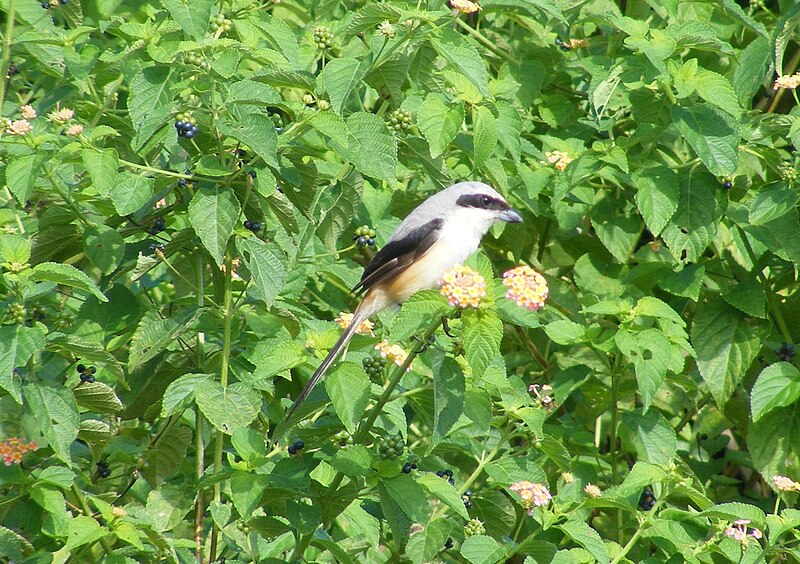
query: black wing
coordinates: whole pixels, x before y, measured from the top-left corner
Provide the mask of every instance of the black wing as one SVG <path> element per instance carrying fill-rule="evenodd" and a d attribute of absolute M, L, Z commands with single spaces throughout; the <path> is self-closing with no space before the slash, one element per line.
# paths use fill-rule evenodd
<path fill-rule="evenodd" d="M 366 267 L 360 281 L 353 289 L 356 295 L 366 292 L 377 284 L 391 280 L 401 273 L 418 258 L 425 254 L 438 239 L 443 223 L 442 218 L 437 218 L 415 229 L 403 238 L 392 241 L 382 248 Z"/>

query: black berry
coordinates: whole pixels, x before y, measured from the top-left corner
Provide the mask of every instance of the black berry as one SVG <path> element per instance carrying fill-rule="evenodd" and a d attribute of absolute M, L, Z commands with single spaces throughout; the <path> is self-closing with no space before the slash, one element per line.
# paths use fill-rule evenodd
<path fill-rule="evenodd" d="M 304 448 L 304 442 L 300 438 L 297 438 L 288 446 L 287 450 L 290 455 L 293 455 L 300 451 Z"/>
<path fill-rule="evenodd" d="M 177 183 L 178 187 L 181 188 L 186 188 L 188 185 L 188 180 L 186 179 L 179 179 Z"/>
<path fill-rule="evenodd" d="M 645 487 L 641 495 L 638 503 L 638 507 L 644 511 L 648 511 L 652 509 L 655 504 L 656 499 L 653 493 L 652 488 L 648 487 Z"/>
<path fill-rule="evenodd" d="M 76 368 L 76 369 L 78 373 L 82 373 L 85 372 L 86 368 L 83 364 L 78 364 Z"/>
<path fill-rule="evenodd" d="M 783 361 L 788 362 L 792 360 L 796 354 L 795 350 L 794 345 L 787 343 L 782 343 L 775 351 L 775 353 L 779 359 L 779 360 Z"/>
<path fill-rule="evenodd" d="M 732 183 L 730 180 L 728 180 L 723 183 L 723 187 L 727 190 L 731 189 L 733 184 Z"/>
<path fill-rule="evenodd" d="M 405 463 L 402 469 L 402 471 L 404 474 L 408 474 L 412 472 L 413 469 L 413 465 L 410 463 Z"/>
<path fill-rule="evenodd" d="M 570 46 L 565 43 L 560 37 L 557 37 L 554 42 L 556 46 L 560 48 L 563 51 L 568 51 L 570 50 Z"/>
<path fill-rule="evenodd" d="M 244 223 L 244 227 L 249 230 L 256 232 L 260 230 L 261 229 L 261 225 L 260 223 L 255 221 L 245 220 Z"/>
<path fill-rule="evenodd" d="M 448 538 L 444 546 L 444 549 L 447 550 L 451 549 L 453 546 L 454 545 L 453 540 L 452 538 Z"/>

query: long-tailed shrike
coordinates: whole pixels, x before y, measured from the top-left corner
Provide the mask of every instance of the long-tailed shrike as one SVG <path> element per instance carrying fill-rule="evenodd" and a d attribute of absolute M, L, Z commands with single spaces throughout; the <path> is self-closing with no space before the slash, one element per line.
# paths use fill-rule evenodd
<path fill-rule="evenodd" d="M 413 210 L 394 231 L 386 245 L 378 252 L 365 269 L 360 281 L 353 290 L 357 295 L 364 294 L 364 298 L 355 310 L 353 319 L 304 388 L 287 414 L 287 419 L 307 397 L 350 340 L 360 323 L 392 304 L 399 304 L 418 291 L 434 287 L 447 269 L 463 262 L 477 250 L 482 238 L 493 224 L 499 221 L 522 223 L 522 216 L 509 206 L 503 197 L 488 185 L 480 182 L 460 182 L 430 197 Z"/>

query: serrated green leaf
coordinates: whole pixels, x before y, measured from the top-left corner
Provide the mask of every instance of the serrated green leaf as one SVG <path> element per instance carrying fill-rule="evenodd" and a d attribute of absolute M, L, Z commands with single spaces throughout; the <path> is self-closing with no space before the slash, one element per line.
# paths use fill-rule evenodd
<path fill-rule="evenodd" d="M 519 481 L 527 481 L 538 483 L 547 484 L 547 479 L 546 475 L 541 467 L 532 461 L 519 457 L 504 456 L 487 464 L 485 468 L 488 476 L 495 482 L 505 487 L 507 487 Z"/>
<path fill-rule="evenodd" d="M 231 437 L 231 443 L 239 456 L 252 465 L 258 463 L 265 454 L 266 444 L 266 437 L 262 434 L 248 427 L 240 427 L 234 431 Z"/>
<path fill-rule="evenodd" d="M 449 28 L 442 28 L 440 36 L 431 38 L 431 43 L 438 54 L 454 66 L 475 85 L 484 96 L 490 96 L 488 85 L 488 74 L 479 52 L 471 42 L 466 37 Z"/>
<path fill-rule="evenodd" d="M 39 175 L 40 170 L 46 159 L 45 154 L 36 153 L 27 155 L 17 156 L 8 162 L 5 171 L 6 184 L 11 192 L 16 198 L 19 205 L 24 205 L 28 199 Z"/>
<path fill-rule="evenodd" d="M 673 106 L 671 112 L 674 123 L 683 137 L 697 154 L 711 173 L 717 176 L 732 175 L 738 166 L 738 145 L 740 137 L 737 124 L 733 117 L 712 107 L 698 104 L 689 108 Z"/>
<path fill-rule="evenodd" d="M 45 281 L 67 286 L 88 292 L 93 295 L 102 302 L 108 301 L 94 282 L 83 272 L 70 265 L 51 262 L 46 262 L 36 265 L 32 270 L 31 279 L 37 281 Z"/>
<path fill-rule="evenodd" d="M 417 479 L 417 483 L 423 487 L 429 494 L 437 498 L 450 507 L 452 510 L 465 519 L 469 519 L 463 500 L 454 486 L 450 485 L 448 481 L 431 473 L 421 473 Z"/>
<path fill-rule="evenodd" d="M 202 310 L 187 311 L 183 316 L 176 318 L 159 319 L 149 315 L 143 318 L 139 324 L 131 340 L 128 362 L 128 367 L 131 371 L 147 362 L 162 352 L 169 346 L 174 344 L 177 337 L 185 332 L 194 323 Z"/>
<path fill-rule="evenodd" d="M 465 382 L 463 373 L 457 362 L 452 358 L 445 356 L 440 364 L 435 362 L 433 383 L 434 391 L 434 417 L 433 430 L 428 449 L 429 454 L 444 439 L 461 416 L 463 411 L 465 400 Z"/>
<path fill-rule="evenodd" d="M 730 306 L 720 299 L 699 306 L 691 327 L 691 342 L 697 354 L 697 364 L 700 374 L 718 406 L 722 407 L 732 395 L 736 387 L 757 355 L 760 348 L 760 338 L 747 323 L 743 314 Z"/>
<path fill-rule="evenodd" d="M 369 449 L 363 445 L 358 445 L 354 444 L 339 448 L 334 456 L 329 462 L 332 467 L 348 476 L 361 476 L 365 477 L 369 475 L 373 472 L 371 468 L 375 458 L 373 453 Z"/>
<path fill-rule="evenodd" d="M 446 104 L 443 97 L 437 93 L 431 93 L 425 99 L 417 112 L 417 120 L 419 128 L 427 140 L 430 147 L 430 155 L 435 158 L 442 154 L 455 137 L 461 127 L 465 116 L 463 104 L 459 103 L 451 105 Z"/>
<path fill-rule="evenodd" d="M 697 262 L 717 233 L 719 219 L 722 213 L 722 203 L 717 199 L 718 181 L 712 176 L 698 171 L 681 178 L 680 195 L 678 208 L 661 235 L 666 245 L 675 256 L 686 262 Z"/>
<path fill-rule="evenodd" d="M 429 501 L 424 489 L 409 475 L 405 474 L 400 474 L 392 478 L 385 478 L 380 481 L 378 488 L 383 489 L 398 506 L 408 518 L 417 523 L 427 523 L 431 510 Z"/>
<path fill-rule="evenodd" d="M 212 0 L 193 0 L 190 2 L 187 0 L 164 0 L 164 5 L 181 28 L 185 32 L 195 40 L 200 40 L 205 34 L 208 29 L 210 20 L 212 3 Z"/>
<path fill-rule="evenodd" d="M 775 184 L 765 186 L 755 197 L 750 203 L 749 210 L 749 220 L 752 225 L 762 225 L 771 221 L 779 218 L 795 209 L 800 198 L 796 190 L 788 187 L 785 182 L 780 182 Z"/>
<path fill-rule="evenodd" d="M 362 367 L 350 362 L 342 362 L 325 378 L 325 387 L 337 413 L 342 422 L 350 433 L 354 433 L 365 412 L 369 399 L 371 388 L 370 382 Z"/>
<path fill-rule="evenodd" d="M 344 158 L 352 163 L 358 171 L 367 176 L 378 179 L 392 181 L 395 177 L 395 171 L 397 164 L 397 142 L 395 137 L 389 130 L 386 124 L 379 116 L 364 112 L 359 112 L 349 115 L 346 121 L 348 133 L 348 143 L 346 147 L 336 147 Z"/>
<path fill-rule="evenodd" d="M 88 257 L 92 264 L 98 268 L 104 274 L 110 274 L 120 265 L 124 257 L 125 251 L 125 241 L 118 231 L 102 224 L 97 226 L 87 228 L 84 232 L 84 248 Z"/>
<path fill-rule="evenodd" d="M 498 355 L 503 334 L 503 325 L 496 313 L 490 310 L 468 310 L 463 311 L 462 317 L 464 325 L 464 354 L 473 372 L 473 376 L 477 378 L 481 377 L 489 363 Z"/>
<path fill-rule="evenodd" d="M 262 474 L 258 474 L 240 471 L 235 471 L 231 477 L 230 485 L 231 489 L 231 495 L 234 506 L 239 514 L 245 519 L 249 519 L 260 503 L 263 494 L 269 481 L 269 476 Z"/>
<path fill-rule="evenodd" d="M 562 524 L 557 526 L 574 541 L 587 550 L 598 563 L 603 564 L 610 562 L 609 556 L 606 548 L 599 534 L 587 524 L 585 522 L 572 519 Z"/>
<path fill-rule="evenodd" d="M 277 154 L 277 135 L 274 124 L 268 116 L 260 113 L 245 115 L 233 123 L 223 121 L 217 122 L 220 132 L 237 140 L 248 147 L 260 157 L 268 165 L 278 167 Z"/>
<path fill-rule="evenodd" d="M 671 351 L 670 342 L 664 334 L 655 329 L 648 329 L 634 333 L 623 330 L 618 331 L 615 336 L 615 342 L 620 350 L 634 365 L 639 392 L 642 397 L 642 402 L 645 410 L 648 409 L 658 389 L 666 377 L 671 357 Z"/>
<path fill-rule="evenodd" d="M 71 390 L 62 386 L 51 386 L 35 382 L 27 379 L 22 388 L 24 397 L 38 425 L 41 432 L 58 458 L 71 466 L 70 446 L 77 436 L 79 429 L 80 419 L 75 398 Z"/>
<path fill-rule="evenodd" d="M 124 216 L 135 213 L 147 204 L 153 195 L 153 190 L 154 182 L 152 178 L 123 171 L 118 176 L 115 183 L 110 190 L 110 196 L 116 210 L 120 216 Z"/>
<path fill-rule="evenodd" d="M 335 199 L 325 212 L 319 224 L 317 232 L 319 236 L 323 241 L 328 249 L 334 250 L 339 238 L 351 224 L 361 197 L 363 189 L 363 180 L 359 174 L 353 172 L 329 189 Z"/>
<path fill-rule="evenodd" d="M 284 263 L 277 253 L 278 249 L 272 244 L 268 244 L 257 238 L 237 238 L 237 246 L 252 276 L 258 292 L 258 298 L 264 301 L 267 307 L 271 307 L 275 299 L 280 293 L 283 288 L 287 273 Z"/>
<path fill-rule="evenodd" d="M 579 343 L 585 339 L 585 332 L 586 330 L 584 326 L 575 322 L 567 320 L 558 320 L 547 324 L 544 328 L 547 336 L 557 344 L 566 345 Z"/>
<path fill-rule="evenodd" d="M 438 291 L 432 290 L 426 290 L 416 293 L 404 302 L 400 311 L 393 321 L 391 328 L 391 335 L 394 340 L 403 340 L 421 331 L 429 322 L 428 320 L 441 316 L 448 308 L 447 303 Z"/>
<path fill-rule="evenodd" d="M 249 425 L 258 415 L 261 405 L 261 399 L 260 394 L 247 385 L 241 382 L 234 383 L 224 388 L 217 380 L 202 380 L 196 383 L 195 392 L 196 402 L 203 414 L 215 428 L 226 434 L 232 434 L 236 429 Z"/>
<path fill-rule="evenodd" d="M 16 368 L 24 366 L 33 355 L 44 348 L 45 338 L 43 330 L 39 327 L 27 327 L 23 325 L 12 326 L 12 325 L 0 327 L 0 387 L 8 392 L 18 403 L 22 404 L 21 376 L 15 373 Z"/>
<path fill-rule="evenodd" d="M 327 92 L 333 109 L 337 114 L 341 114 L 344 106 L 354 88 L 360 84 L 370 67 L 369 59 L 360 60 L 346 57 L 332 59 L 326 64 L 319 76 L 318 81 L 321 90 Z"/>
<path fill-rule="evenodd" d="M 169 384 L 162 397 L 162 404 L 161 417 L 166 418 L 188 407 L 194 400 L 194 391 L 198 382 L 205 380 L 209 380 L 213 378 L 213 374 L 186 374 L 181 376 Z"/>
<path fill-rule="evenodd" d="M 451 529 L 447 520 L 442 519 L 432 521 L 410 537 L 405 553 L 411 560 L 413 564 L 423 564 L 432 561 L 437 553 L 439 553 L 445 545 Z"/>
<path fill-rule="evenodd" d="M 272 339 L 264 341 L 260 341 L 255 348 L 247 357 L 256 367 L 253 375 L 258 380 L 265 380 L 301 364 L 308 360 L 308 355 L 305 349 L 299 344 L 293 341 L 287 341 L 280 339 Z"/>
<path fill-rule="evenodd" d="M 240 204 L 231 191 L 224 188 L 201 187 L 195 194 L 190 203 L 188 209 L 189 220 L 195 232 L 218 266 L 223 263 L 227 244 L 240 213 Z"/>
<path fill-rule="evenodd" d="M 123 404 L 117 396 L 113 389 L 104 383 L 96 381 L 94 382 L 83 382 L 73 388 L 75 399 L 78 405 L 96 413 L 114 413 L 123 410 Z"/>
<path fill-rule="evenodd" d="M 623 429 L 629 433 L 629 438 L 637 452 L 640 461 L 658 465 L 665 465 L 670 462 L 677 450 L 677 440 L 674 431 L 667 420 L 656 410 L 649 410 L 643 413 L 641 409 L 637 409 L 622 414 L 622 421 Z"/>
<path fill-rule="evenodd" d="M 151 486 L 159 486 L 184 462 L 188 448 L 192 439 L 192 432 L 189 428 L 182 425 L 173 425 L 166 429 L 155 445 L 144 452 L 144 458 L 145 464 L 142 469 L 142 475 Z"/>
<path fill-rule="evenodd" d="M 322 134 L 330 138 L 341 145 L 346 146 L 348 142 L 347 129 L 346 123 L 343 118 L 335 113 L 328 111 L 317 111 L 310 115 L 308 119 L 309 124 Z"/>
<path fill-rule="evenodd" d="M 474 106 L 472 110 L 472 115 L 474 127 L 473 142 L 474 151 L 473 158 L 475 169 L 481 167 L 488 158 L 494 153 L 498 139 L 496 118 L 489 109 L 483 106 Z"/>
<path fill-rule="evenodd" d="M 492 564 L 503 561 L 506 551 L 494 538 L 486 535 L 473 535 L 465 539 L 461 547 L 461 554 L 465 559 L 473 564 Z"/>
<path fill-rule="evenodd" d="M 777 362 L 765 368 L 758 377 L 752 389 L 750 396 L 751 414 L 753 421 L 757 421 L 770 412 L 779 407 L 792 405 L 800 396 L 800 371 L 794 366 L 787 362 Z"/>
<path fill-rule="evenodd" d="M 675 172 L 666 167 L 658 167 L 650 169 L 639 170 L 634 173 L 632 179 L 637 189 L 635 200 L 641 214 L 653 236 L 657 237 L 677 211 L 680 193 L 679 177 Z"/>
<path fill-rule="evenodd" d="M 748 519 L 753 527 L 761 529 L 765 528 L 766 524 L 766 516 L 763 510 L 754 505 L 738 502 L 731 502 L 716 505 L 702 512 L 700 515 L 708 517 L 716 517 L 728 520 L 732 522 L 741 519 Z"/>

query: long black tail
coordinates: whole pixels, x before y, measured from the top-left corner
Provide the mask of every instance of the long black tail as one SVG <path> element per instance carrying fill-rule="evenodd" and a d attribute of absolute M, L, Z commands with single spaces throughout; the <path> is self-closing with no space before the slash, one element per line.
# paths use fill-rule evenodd
<path fill-rule="evenodd" d="M 349 326 L 345 329 L 335 344 L 326 357 L 312 376 L 293 404 L 287 412 L 284 420 L 288 420 L 294 412 L 308 396 L 330 367 L 334 363 L 355 333 L 359 325 L 368 317 L 369 313 L 362 301 L 362 307 L 357 308 L 352 321 Z"/>

